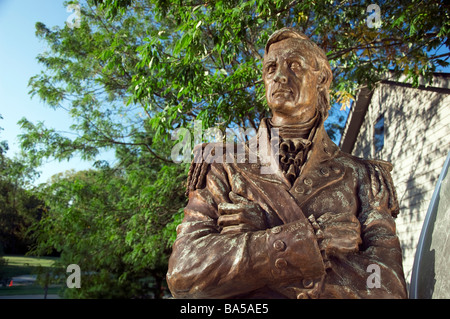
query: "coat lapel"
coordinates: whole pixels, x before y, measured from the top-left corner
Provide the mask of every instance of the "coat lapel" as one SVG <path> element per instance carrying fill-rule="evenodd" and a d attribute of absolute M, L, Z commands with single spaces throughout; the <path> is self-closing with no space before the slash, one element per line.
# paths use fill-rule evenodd
<path fill-rule="evenodd" d="M 336 158 L 340 151 L 338 147 L 332 142 L 322 125 L 320 125 L 316 134 L 313 140 L 313 143 L 307 159 L 301 170 L 300 175 L 293 184 L 289 191 L 295 198 L 300 206 L 324 188 L 329 186 L 343 179 L 345 172 L 345 168 Z"/>
<path fill-rule="evenodd" d="M 270 134 L 265 119 L 261 123 L 257 137 L 257 150 L 258 154 L 256 163 L 245 163 L 233 165 L 235 170 L 240 172 L 254 191 L 252 195 L 271 206 L 283 223 L 288 223 L 305 217 L 301 208 L 303 203 L 323 189 L 341 180 L 345 173 L 345 169 L 335 158 L 340 151 L 338 147 L 331 141 L 324 129 L 322 123 L 320 123 L 307 159 L 296 181 L 291 185 L 284 175 L 279 165 L 278 154 L 273 151 L 270 146 Z M 264 168 L 271 173 L 263 174 Z M 251 139 L 250 144 L 256 141 Z M 249 155 L 247 159 L 252 158 Z"/>
<path fill-rule="evenodd" d="M 301 219 L 305 218 L 304 214 L 293 197 L 292 197 L 283 181 L 280 181 L 277 175 L 267 176 L 254 174 L 238 165 L 234 168 L 241 173 L 247 184 L 246 191 L 245 191 L 248 198 L 264 205 L 267 204 L 276 214 L 276 216 L 272 216 L 273 221 L 279 219 L 285 224 Z"/>

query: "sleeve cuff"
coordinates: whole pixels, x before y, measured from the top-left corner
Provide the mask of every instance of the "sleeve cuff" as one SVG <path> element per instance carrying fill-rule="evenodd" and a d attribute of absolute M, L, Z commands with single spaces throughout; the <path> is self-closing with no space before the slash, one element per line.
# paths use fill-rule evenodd
<path fill-rule="evenodd" d="M 267 241 L 271 273 L 274 281 L 282 281 L 290 279 L 300 279 L 307 282 L 325 275 L 325 266 L 314 231 L 311 225 L 302 221 L 299 221 L 275 227 L 266 230 L 267 236 Z"/>

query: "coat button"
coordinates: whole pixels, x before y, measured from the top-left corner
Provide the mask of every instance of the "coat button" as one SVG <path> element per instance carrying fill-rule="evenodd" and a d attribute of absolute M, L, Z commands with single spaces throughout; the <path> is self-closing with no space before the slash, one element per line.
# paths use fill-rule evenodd
<path fill-rule="evenodd" d="M 320 172 L 322 176 L 329 176 L 329 169 L 325 167 L 324 167 L 320 169 Z"/>
<path fill-rule="evenodd" d="M 282 230 L 280 226 L 276 226 L 272 228 L 271 231 L 273 234 L 277 234 L 281 232 L 281 230 Z"/>
<path fill-rule="evenodd" d="M 311 186 L 313 182 L 312 181 L 310 178 L 305 178 L 304 180 L 304 184 L 310 186 Z"/>
<path fill-rule="evenodd" d="M 296 186 L 294 190 L 296 192 L 300 194 L 303 194 L 304 192 L 304 188 L 301 186 Z"/>
<path fill-rule="evenodd" d="M 277 258 L 279 259 L 276 259 L 275 263 L 275 267 L 279 269 L 283 269 L 287 267 L 287 262 L 286 260 L 282 258 Z"/>
<path fill-rule="evenodd" d="M 338 167 L 333 167 L 332 170 L 337 174 L 339 174 L 341 171 L 342 170 Z"/>
<path fill-rule="evenodd" d="M 279 240 L 276 240 L 273 244 L 274 249 L 278 251 L 284 251 L 286 247 L 286 245 L 283 241 Z"/>
<path fill-rule="evenodd" d="M 297 294 L 297 299 L 308 299 L 307 293 L 306 295 L 304 292 L 302 292 Z"/>
<path fill-rule="evenodd" d="M 324 148 L 324 152 L 329 155 L 330 155 L 331 157 L 332 153 L 328 148 Z"/>
<path fill-rule="evenodd" d="M 302 283 L 303 283 L 304 288 L 310 289 L 311 288 L 312 288 L 314 284 L 313 280 L 309 279 L 304 279 Z"/>

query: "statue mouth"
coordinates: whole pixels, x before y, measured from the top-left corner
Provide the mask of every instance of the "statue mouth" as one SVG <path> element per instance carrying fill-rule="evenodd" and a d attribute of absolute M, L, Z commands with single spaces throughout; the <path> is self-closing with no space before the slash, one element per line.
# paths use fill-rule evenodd
<path fill-rule="evenodd" d="M 283 94 L 287 93 L 289 94 L 293 94 L 293 93 L 292 89 L 288 88 L 279 88 L 275 90 L 272 94 L 272 96 L 273 96 L 277 94 Z"/>

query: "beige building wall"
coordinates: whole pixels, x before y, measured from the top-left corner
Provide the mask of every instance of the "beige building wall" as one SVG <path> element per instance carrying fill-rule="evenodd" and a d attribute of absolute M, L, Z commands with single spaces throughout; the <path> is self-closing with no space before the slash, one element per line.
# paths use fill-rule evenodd
<path fill-rule="evenodd" d="M 392 176 L 395 185 L 400 206 L 400 213 L 396 219 L 397 231 L 403 251 L 403 263 L 406 279 L 409 286 L 416 249 L 425 216 L 437 181 L 447 155 L 450 149 L 450 95 L 448 90 L 418 89 L 389 82 L 378 85 L 373 94 L 354 146 L 352 153 L 358 157 L 381 159 L 389 161 L 394 165 Z M 384 117 L 384 147 L 376 153 L 374 145 L 374 123 L 383 115 Z M 438 86 L 448 88 L 448 80 L 440 77 L 437 82 Z"/>

